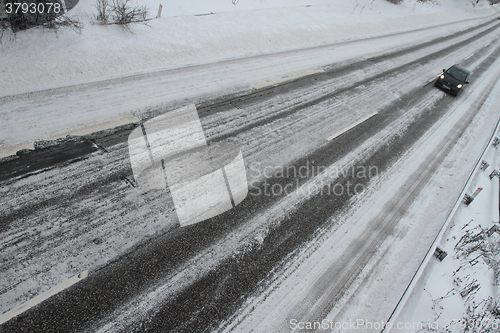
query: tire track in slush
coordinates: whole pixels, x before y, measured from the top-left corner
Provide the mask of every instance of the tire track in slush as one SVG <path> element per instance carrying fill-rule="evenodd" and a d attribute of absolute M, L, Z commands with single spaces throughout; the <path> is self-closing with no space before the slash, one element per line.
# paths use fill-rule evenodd
<path fill-rule="evenodd" d="M 477 26 L 442 37 L 381 56 L 365 59 L 352 63 L 348 63 L 339 67 L 325 70 L 325 72 L 307 76 L 271 87 L 224 96 L 197 105 L 200 118 L 204 118 L 214 113 L 232 111 L 236 104 L 239 108 L 256 100 L 262 102 L 278 96 L 302 89 L 306 86 L 317 86 L 321 90 L 321 84 L 327 84 L 328 80 L 370 67 L 374 64 L 414 52 L 433 44 L 442 42 L 475 31 L 491 24 L 497 20 L 492 20 Z M 10 158 L 1 162 L 0 181 L 31 174 L 37 170 L 47 169 L 62 163 L 84 157 L 99 149 L 93 143 L 97 142 L 106 147 L 120 143 L 126 142 L 128 135 L 137 124 L 129 124 L 112 131 L 112 135 L 106 134 L 110 131 L 103 131 L 82 136 L 80 139 L 73 137 L 55 146 L 23 153 L 20 158 Z M 312 97 L 306 102 L 284 111 L 270 114 L 261 119 L 213 138 L 218 141 L 233 137 L 239 133 L 252 129 L 299 112 L 303 109 L 322 102 L 344 92 L 393 74 L 408 65 L 406 64 L 380 73 L 318 98 Z M 416 60 L 410 64 L 434 59 L 441 54 L 461 47 L 497 29 L 499 25 L 495 25 L 467 39 L 451 45 L 444 49 Z M 27 94 L 34 98 L 39 92 Z M 10 96 L 3 99 L 7 100 L 16 96 Z M 25 94 L 15 95 L 20 98 Z M 65 90 L 71 87 L 60 88 Z M 53 92 L 50 90 L 43 93 Z"/>
<path fill-rule="evenodd" d="M 112 309 L 132 298 L 134 294 L 146 290 L 196 253 L 216 240 L 223 238 L 251 215 L 270 206 L 276 198 L 249 196 L 246 200 L 231 211 L 202 223 L 175 230 L 148 243 L 110 264 L 104 269 L 94 272 L 82 283 L 76 285 L 60 294 L 55 298 L 48 299 L 37 308 L 28 311 L 2 326 L 9 330 L 20 332 L 44 332 L 51 329 L 57 329 L 70 332 L 91 326 L 97 320 L 111 314 Z M 415 95 L 411 94 L 405 98 L 396 101 L 392 106 L 396 112 L 387 112 L 376 119 L 376 122 L 370 122 L 360 125 L 359 132 L 348 133 L 320 149 L 315 155 L 303 158 L 296 163 L 297 167 L 304 165 L 312 158 L 325 166 L 330 164 L 383 128 L 398 114 L 400 109 L 419 102 Z M 206 278 L 191 286 L 177 298 L 186 302 L 175 307 L 175 313 L 168 316 L 175 319 L 174 327 L 182 327 L 183 321 L 190 322 L 184 315 L 192 316 L 193 312 L 204 314 L 195 304 L 204 307 L 201 301 L 203 295 L 210 294 L 213 285 L 220 295 L 222 290 L 229 290 L 219 286 L 218 278 L 226 282 L 221 286 L 230 285 L 234 282 L 231 273 L 226 279 L 227 268 L 231 272 L 243 272 L 235 263 L 227 262 L 221 264 L 225 269 L 218 268 L 208 274 L 218 281 L 206 284 Z M 260 255 L 268 261 L 267 268 L 271 267 L 284 253 L 291 251 L 313 232 L 318 225 L 305 226 L 300 223 L 293 228 L 293 221 L 292 226 L 289 230 L 280 228 L 271 235 L 279 241 L 271 245 L 281 242 L 285 251 L 277 251 L 273 257 L 266 257 L 266 253 L 250 251 L 238 260 L 244 264 L 249 257 L 252 262 L 257 262 Z M 266 265 L 259 264 L 261 274 L 244 274 L 249 280 L 229 293 L 235 295 L 245 294 L 246 289 L 242 286 L 253 287 L 252 278 L 267 274 Z M 226 305 L 219 306 L 210 299 L 211 309 L 223 314 L 222 309 L 232 309 L 227 299 L 219 296 L 218 301 L 223 301 Z M 267 180 L 271 184 L 289 184 L 290 179 L 278 178 Z M 349 198 L 345 197 L 335 200 L 335 206 L 341 208 Z M 195 331 L 202 331 L 210 321 L 201 320 Z M 196 290 L 189 298 L 185 298 L 190 289 Z M 317 212 L 321 212 L 321 206 L 318 202 Z M 282 240 L 279 235 L 288 235 Z M 341 145 L 344 149 L 338 149 L 337 145 Z M 303 183 L 308 179 L 300 179 Z"/>
<path fill-rule="evenodd" d="M 282 259 L 313 236 L 318 227 L 324 227 L 331 215 L 340 210 L 350 200 L 344 196 L 341 200 L 332 200 L 327 196 L 319 195 L 305 203 L 299 210 L 280 223 L 279 227 L 270 232 L 261 246 L 246 252 L 241 258 L 223 263 L 216 269 L 187 288 L 173 300 L 168 302 L 152 317 L 128 327 L 127 330 L 137 332 L 154 332 L 161 329 L 171 332 L 182 332 L 188 331 L 205 332 L 218 329 L 220 323 L 236 311 L 247 297 L 259 288 L 259 284 L 276 265 Z M 467 128 L 471 120 L 479 111 L 480 105 L 474 112 L 466 113 L 452 130 L 453 136 L 443 139 L 427 160 L 421 164 L 421 169 L 410 177 L 411 189 L 401 188 L 385 207 L 397 207 L 389 210 L 391 214 L 387 216 L 387 210 L 379 214 L 363 237 L 347 250 L 340 258 L 320 279 L 321 283 L 330 286 L 326 297 L 324 288 L 319 288 L 307 297 L 293 313 L 293 318 L 306 318 L 301 321 L 315 321 L 326 316 L 332 307 L 316 302 L 322 299 L 329 299 L 328 304 L 333 304 L 342 297 L 343 293 L 367 264 L 378 248 L 394 228 L 399 220 L 425 185 L 426 181 L 441 163 Z M 429 128 L 445 113 L 439 112 L 448 105 L 447 99 L 441 99 L 438 104 L 412 124 L 404 135 L 385 147 L 381 148 L 359 165 L 377 165 L 382 172 L 391 164 L 394 158 L 405 151 Z M 498 48 L 495 53 L 482 63 L 481 69 L 475 70 L 478 74 L 483 73 L 500 53 Z M 362 179 L 348 178 L 353 187 L 357 184 L 366 185 L 370 178 Z M 358 134 L 372 125 L 368 120 L 354 132 Z M 492 88 L 482 95 L 479 105 L 483 104 Z M 338 270 L 337 267 L 352 267 L 348 270 Z M 301 238 L 292 236 L 301 234 Z M 305 312 L 301 309 L 313 309 Z"/>
<path fill-rule="evenodd" d="M 419 166 L 416 172 L 410 175 L 408 187 L 402 187 L 398 190 L 380 213 L 369 223 L 369 227 L 355 243 L 349 246 L 347 251 L 340 255 L 338 260 L 332 264 L 328 270 L 321 277 L 306 299 L 302 300 L 289 317 L 283 327 L 289 327 L 289 320 L 293 318 L 301 318 L 299 322 L 318 322 L 329 314 L 334 304 L 340 300 L 346 290 L 374 256 L 375 252 L 392 232 L 399 221 L 404 215 L 414 200 L 425 186 L 428 180 L 453 148 L 463 134 L 493 88 L 493 86 L 483 95 L 482 100 L 474 112 L 466 113 L 453 128 L 449 133 L 452 133 L 451 137 L 445 137 L 426 159 Z M 341 267 L 350 269 L 337 269 Z"/>
<path fill-rule="evenodd" d="M 45 305 L 7 324 L 15 331 L 46 331 L 55 328 L 67 331 L 75 330 L 110 312 L 117 305 L 164 276 L 166 272 L 215 239 L 222 237 L 257 207 L 261 209 L 268 206 L 271 202 L 250 200 L 240 209 L 198 225 L 175 232 L 121 259 L 104 271 L 89 277 L 86 283 L 78 285 L 56 298 L 47 301 Z M 303 205 L 303 209 L 286 218 L 280 226 L 271 232 L 262 245 L 243 254 L 234 262 L 228 261 L 220 263 L 219 267 L 187 288 L 162 308 L 156 315 L 146 322 L 139 322 L 130 329 L 139 331 L 144 330 L 167 329 L 173 325 L 172 330 L 176 331 L 183 327 L 201 331 L 216 327 L 218 323 L 238 307 L 242 298 L 258 288 L 258 283 L 283 257 L 308 240 L 317 228 L 322 225 L 330 214 L 340 209 L 349 201 L 349 197 L 342 197 L 327 203 L 324 198 L 314 198 Z M 391 112 L 387 112 L 386 117 L 381 117 L 360 125 L 357 129 L 298 162 L 298 166 L 311 159 L 322 161 L 327 166 L 346 151 L 337 151 L 337 145 L 342 145 L 346 150 L 356 146 L 385 126 Z M 438 106 L 416 122 L 405 135 L 407 141 L 400 139 L 378 151 L 385 160 L 380 160 L 380 170 L 412 143 L 441 116 Z M 398 103 L 406 106 L 419 100 L 409 94 L 388 109 L 397 110 Z M 317 216 L 316 223 L 303 222 L 312 216 Z M 163 252 L 173 247 L 177 249 L 167 253 Z M 277 184 L 283 179 L 272 179 Z M 195 244 L 189 241 L 197 238 Z M 116 283 L 118 275 L 118 281 L 126 283 Z"/>

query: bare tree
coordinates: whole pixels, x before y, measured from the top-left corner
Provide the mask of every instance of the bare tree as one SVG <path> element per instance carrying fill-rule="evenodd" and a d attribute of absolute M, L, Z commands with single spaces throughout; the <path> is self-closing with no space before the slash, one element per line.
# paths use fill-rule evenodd
<path fill-rule="evenodd" d="M 456 253 L 454 257 L 461 260 L 460 267 L 452 274 L 455 276 L 457 272 L 464 268 L 476 266 L 481 261 L 485 263 L 494 273 L 494 284 L 498 285 L 500 281 L 500 236 L 496 227 L 488 229 L 479 226 L 466 230 L 455 246 Z M 500 319 L 500 301 L 494 301 L 493 296 L 479 301 L 476 294 L 481 287 L 479 281 L 469 274 L 462 279 L 455 277 L 454 282 L 457 289 L 464 300 L 467 307 L 467 311 L 460 321 L 461 327 L 461 332 L 468 333 L 484 333 L 497 332 Z M 496 300 L 500 295 L 495 295 Z M 471 326 L 470 323 L 476 324 Z"/>
<path fill-rule="evenodd" d="M 57 31 L 62 27 L 66 27 L 71 29 L 78 34 L 80 34 L 83 29 L 84 25 L 77 17 L 64 14 L 64 15 L 58 17 L 53 20 L 48 22 L 44 24 L 44 27 L 48 28 L 53 29 Z"/>
<path fill-rule="evenodd" d="M 147 20 L 147 10 L 145 6 L 130 6 L 130 0 L 113 0 L 113 19 L 116 24 L 124 24 L 144 22 Z"/>

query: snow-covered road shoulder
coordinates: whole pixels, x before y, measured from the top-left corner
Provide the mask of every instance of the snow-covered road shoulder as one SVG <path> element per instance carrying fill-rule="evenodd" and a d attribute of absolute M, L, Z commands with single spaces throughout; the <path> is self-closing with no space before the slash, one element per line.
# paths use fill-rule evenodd
<path fill-rule="evenodd" d="M 434 253 L 428 252 L 432 257 L 424 267 L 410 286 L 404 301 L 396 310 L 391 320 L 392 323 L 404 323 L 416 325 L 425 332 L 449 330 L 449 332 L 458 332 L 467 327 L 481 329 L 485 331 L 497 331 L 500 326 L 500 319 L 498 315 L 500 291 L 498 287 L 499 279 L 500 228 L 499 223 L 499 181 L 496 175 L 500 165 L 499 137 L 498 125 L 467 184 L 457 202 L 457 208 L 435 243 L 440 253 L 447 255 L 441 262 Z M 398 326 L 385 332 L 399 332 Z"/>

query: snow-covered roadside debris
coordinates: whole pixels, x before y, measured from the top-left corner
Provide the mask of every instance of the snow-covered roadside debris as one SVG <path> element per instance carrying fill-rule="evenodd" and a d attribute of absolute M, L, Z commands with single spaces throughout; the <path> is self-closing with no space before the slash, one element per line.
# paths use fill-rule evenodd
<path fill-rule="evenodd" d="M 412 324 L 411 329 L 394 326 L 386 332 L 498 332 L 500 328 L 500 242 L 499 209 L 499 181 L 494 172 L 499 169 L 500 151 L 494 143 L 499 131 L 493 135 L 484 156 L 479 162 L 474 175 L 467 185 L 466 193 L 477 193 L 473 201 L 469 200 L 473 195 L 467 194 L 457 202 L 459 206 L 448 227 L 439 243 L 438 250 L 423 271 L 421 280 L 415 284 L 405 306 L 400 309 L 400 314 L 391 319 L 391 323 Z M 440 261 L 440 257 L 443 253 L 448 255 Z"/>

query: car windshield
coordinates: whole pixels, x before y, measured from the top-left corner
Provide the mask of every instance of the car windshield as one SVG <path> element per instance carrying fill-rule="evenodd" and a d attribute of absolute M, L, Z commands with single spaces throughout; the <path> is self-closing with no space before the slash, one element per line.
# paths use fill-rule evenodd
<path fill-rule="evenodd" d="M 461 71 L 454 67 L 452 67 L 448 69 L 447 72 L 449 74 L 458 80 L 463 81 L 465 81 L 467 74 Z"/>

